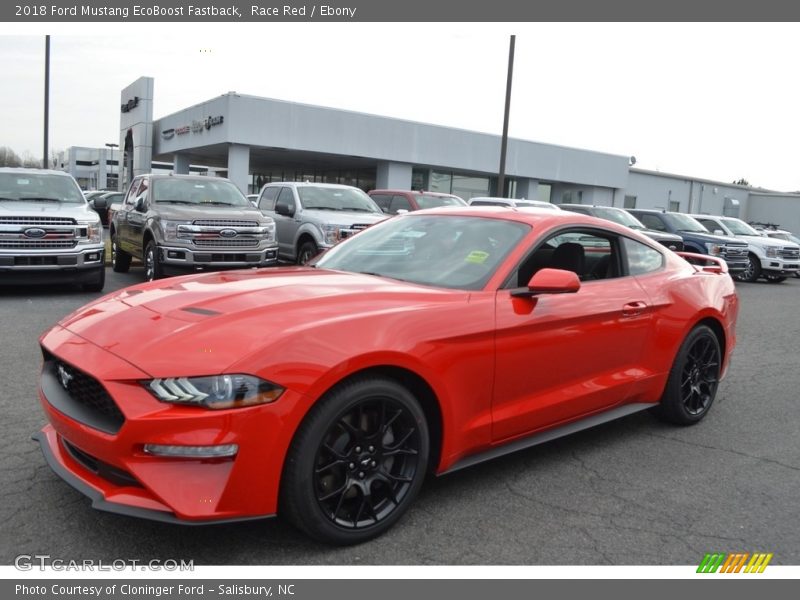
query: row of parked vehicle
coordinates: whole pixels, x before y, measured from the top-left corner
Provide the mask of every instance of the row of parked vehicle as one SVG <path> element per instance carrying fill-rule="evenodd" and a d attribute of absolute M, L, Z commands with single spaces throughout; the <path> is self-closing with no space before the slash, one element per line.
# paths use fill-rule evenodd
<path fill-rule="evenodd" d="M 21 281 L 47 274 L 83 284 L 86 289 L 99 291 L 104 285 L 102 224 L 108 225 L 112 268 L 118 272 L 128 272 L 133 258 L 143 261 L 147 281 L 176 273 L 204 269 L 260 267 L 276 264 L 279 260 L 302 264 L 338 242 L 390 216 L 416 210 L 446 206 L 504 206 L 521 210 L 535 209 L 566 210 L 606 219 L 635 229 L 672 250 L 708 255 L 725 260 L 732 276 L 738 280 L 779 282 L 800 272 L 800 245 L 784 231 L 760 232 L 737 218 L 706 215 L 689 215 L 665 211 L 551 203 L 531 200 L 484 197 L 472 198 L 468 203 L 456 195 L 414 190 L 373 190 L 368 194 L 352 186 L 310 182 L 276 182 L 265 185 L 257 196 L 247 198 L 228 179 L 186 175 L 148 174 L 137 176 L 125 193 L 109 191 L 82 194 L 73 178 L 63 172 L 21 169 L 0 169 L 0 269 L 6 272 L 5 280 Z"/>

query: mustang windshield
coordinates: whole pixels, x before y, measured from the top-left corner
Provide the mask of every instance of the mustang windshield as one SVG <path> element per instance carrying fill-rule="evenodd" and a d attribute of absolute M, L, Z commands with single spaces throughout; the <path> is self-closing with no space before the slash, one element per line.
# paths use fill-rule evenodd
<path fill-rule="evenodd" d="M 448 288 L 471 290 L 482 289 L 508 254 L 530 230 L 530 226 L 524 223 L 479 217 L 439 215 L 410 215 L 393 218 L 365 230 L 331 249 L 316 262 L 315 267 L 328 269 L 371 274 L 413 283 Z"/>

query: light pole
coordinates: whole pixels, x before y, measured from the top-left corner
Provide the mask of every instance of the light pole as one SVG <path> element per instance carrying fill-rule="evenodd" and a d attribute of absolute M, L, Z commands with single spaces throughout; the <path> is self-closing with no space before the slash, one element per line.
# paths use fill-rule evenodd
<path fill-rule="evenodd" d="M 49 160 L 48 156 L 49 150 L 48 136 L 49 132 L 49 83 L 50 61 L 50 36 L 46 34 L 45 45 L 45 70 L 44 93 L 44 140 L 43 159 L 42 164 L 44 169 L 49 168 Z"/>
<path fill-rule="evenodd" d="M 505 197 L 504 189 L 505 183 L 505 170 L 509 117 L 513 70 L 515 42 L 515 35 L 511 35 L 510 38 L 507 80 L 503 129 L 501 144 L 501 148 L 497 195 L 501 197 Z"/>

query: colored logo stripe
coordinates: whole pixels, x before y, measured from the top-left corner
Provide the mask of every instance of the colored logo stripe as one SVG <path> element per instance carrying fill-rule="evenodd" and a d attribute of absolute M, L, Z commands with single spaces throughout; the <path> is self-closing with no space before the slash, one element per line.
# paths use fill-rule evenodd
<path fill-rule="evenodd" d="M 773 553 L 734 553 L 730 554 L 720 553 L 706 553 L 696 571 L 698 573 L 715 573 L 719 570 L 720 573 L 741 573 L 744 566 L 743 573 L 763 573 L 773 556 Z"/>

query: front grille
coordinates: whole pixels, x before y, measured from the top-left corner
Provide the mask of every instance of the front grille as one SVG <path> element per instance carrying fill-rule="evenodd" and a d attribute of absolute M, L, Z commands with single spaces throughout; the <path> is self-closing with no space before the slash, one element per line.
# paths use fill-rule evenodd
<path fill-rule="evenodd" d="M 748 249 L 746 245 L 744 246 L 724 246 L 723 248 L 724 256 L 727 258 L 745 258 L 747 255 Z"/>
<path fill-rule="evenodd" d="M 75 219 L 59 217 L 39 217 L 33 216 L 29 217 L 9 216 L 0 216 L 0 225 L 4 224 L 9 225 L 29 225 L 33 226 L 50 225 L 75 225 L 76 223 Z"/>
<path fill-rule="evenodd" d="M 101 383 L 88 374 L 61 360 L 43 349 L 44 359 L 44 374 L 48 375 L 49 384 L 41 386 L 49 402 L 57 408 L 77 420 L 93 427 L 114 433 L 120 429 L 126 418 Z"/>
<path fill-rule="evenodd" d="M 202 263 L 257 263 L 262 259 L 260 254 L 229 253 L 224 254 L 220 253 L 208 254 L 202 254 L 198 253 L 194 255 L 195 264 Z"/>
<path fill-rule="evenodd" d="M 782 258 L 791 260 L 800 258 L 800 248 L 792 247 L 785 247 L 780 250 L 779 254 Z"/>
<path fill-rule="evenodd" d="M 197 220 L 193 221 L 193 225 L 211 227 L 258 227 L 259 223 L 255 221 L 239 220 L 229 219 L 231 220 Z"/>
<path fill-rule="evenodd" d="M 74 248 L 77 243 L 75 240 L 18 240 L 0 239 L 0 249 L 65 249 Z"/>
<path fill-rule="evenodd" d="M 194 245 L 200 247 L 234 248 L 249 247 L 257 247 L 260 241 L 252 238 L 232 239 L 219 238 L 217 239 L 211 238 L 213 239 L 197 239 L 193 240 Z"/>
<path fill-rule="evenodd" d="M 142 487 L 140 483 L 128 472 L 108 464 L 81 450 L 66 440 L 62 438 L 63 445 L 73 459 L 74 459 L 91 472 L 107 480 L 116 485 L 127 487 Z"/>
<path fill-rule="evenodd" d="M 369 227 L 371 225 L 369 224 L 354 224 L 350 226 L 350 229 L 357 231 L 360 231 L 365 229 Z"/>
<path fill-rule="evenodd" d="M 674 251 L 683 251 L 683 241 L 671 241 L 665 240 L 660 242 L 664 246 Z"/>

